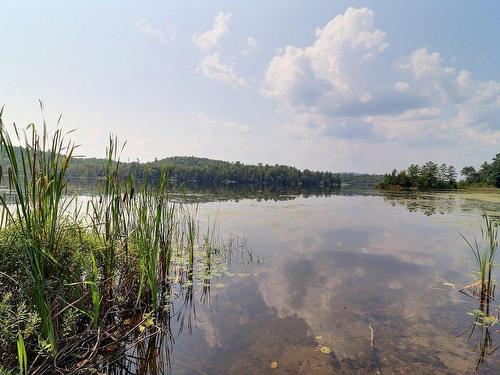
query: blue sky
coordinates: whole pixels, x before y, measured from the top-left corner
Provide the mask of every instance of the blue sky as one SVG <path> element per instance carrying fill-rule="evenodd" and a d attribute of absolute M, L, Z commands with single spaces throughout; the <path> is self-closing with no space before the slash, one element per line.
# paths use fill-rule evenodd
<path fill-rule="evenodd" d="M 457 165 L 478 165 L 500 151 L 500 4 L 496 1 L 210 1 L 55 1 L 45 2 L 4 0 L 0 5 L 2 59 L 0 63 L 0 105 L 5 105 L 4 122 L 22 125 L 41 121 L 37 100 L 44 100 L 46 118 L 53 123 L 62 112 L 64 129 L 75 129 L 81 155 L 102 157 L 108 133 L 114 133 L 127 142 L 123 158 L 146 160 L 175 155 L 194 155 L 235 161 L 291 164 L 301 168 L 342 171 L 382 172 L 431 159 Z"/>

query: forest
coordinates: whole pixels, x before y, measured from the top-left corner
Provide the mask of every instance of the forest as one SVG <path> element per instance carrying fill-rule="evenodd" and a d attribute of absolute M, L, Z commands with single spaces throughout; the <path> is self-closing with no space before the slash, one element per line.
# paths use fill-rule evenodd
<path fill-rule="evenodd" d="M 467 166 L 462 169 L 461 172 L 465 179 L 460 185 L 477 186 L 494 186 L 500 189 L 500 153 L 494 157 L 490 163 L 484 162 L 477 171 L 473 166 Z"/>
<path fill-rule="evenodd" d="M 377 174 L 321 171 L 301 170 L 297 168 L 285 165 L 272 165 L 260 163 L 256 165 L 245 164 L 238 161 L 233 162 L 190 156 L 175 156 L 149 162 L 142 162 L 138 160 L 133 162 L 120 161 L 119 173 L 121 178 L 132 177 L 139 182 L 146 178 L 153 182 L 158 181 L 162 171 L 169 173 L 169 183 L 177 188 L 184 187 L 197 190 L 202 189 L 218 190 L 223 186 L 233 186 L 239 188 L 276 192 L 285 191 L 295 193 L 303 193 L 320 192 L 341 186 L 372 187 L 378 184 L 384 176 Z M 106 177 L 105 169 L 106 159 L 91 157 L 78 157 L 74 156 L 67 172 L 67 177 L 73 179 L 86 179 L 90 181 Z M 15 147 L 14 153 L 20 158 L 21 151 L 20 147 Z M 2 160 L 3 165 L 9 165 L 9 160 L 4 156 Z"/>
<path fill-rule="evenodd" d="M 302 171 L 294 167 L 282 165 L 270 165 L 266 164 L 250 165 L 238 162 L 230 162 L 190 156 L 186 157 L 176 156 L 144 163 L 138 161 L 121 163 L 120 172 L 124 176 L 132 175 L 136 180 L 141 180 L 147 176 L 153 180 L 159 179 L 161 171 L 165 171 L 170 175 L 170 180 L 177 185 L 194 184 L 201 186 L 213 186 L 222 184 L 251 185 L 259 187 L 294 188 L 301 187 L 307 188 L 316 187 L 335 187 L 340 185 L 341 179 L 337 173 L 313 171 L 306 169 Z M 68 172 L 68 177 L 100 178 L 105 175 L 104 160 L 92 158 L 81 158 L 75 160 Z"/>
<path fill-rule="evenodd" d="M 455 167 L 451 165 L 439 164 L 430 161 L 421 166 L 417 164 L 412 164 L 404 170 L 398 172 L 395 168 L 390 174 L 386 174 L 381 182 L 377 186 L 378 188 L 385 189 L 412 188 L 425 189 L 449 189 L 457 187 L 456 179 L 457 175 Z"/>
<path fill-rule="evenodd" d="M 446 189 L 476 187 L 495 187 L 500 188 L 500 154 L 496 154 L 490 163 L 484 162 L 477 171 L 472 165 L 461 169 L 461 175 L 465 178 L 457 183 L 457 173 L 455 167 L 451 165 L 439 164 L 430 161 L 423 165 L 412 164 L 404 170 L 398 171 L 394 169 L 391 173 L 384 176 L 381 182 L 376 185 L 378 188 L 385 189 L 413 188 L 422 189 Z"/>

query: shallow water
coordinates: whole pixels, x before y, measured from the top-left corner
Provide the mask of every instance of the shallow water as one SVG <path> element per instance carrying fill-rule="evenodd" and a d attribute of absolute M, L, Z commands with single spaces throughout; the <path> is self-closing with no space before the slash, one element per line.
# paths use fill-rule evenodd
<path fill-rule="evenodd" d="M 483 210 L 500 213 L 500 204 L 469 199 L 451 194 L 402 194 L 380 195 L 366 192 L 316 197 L 290 197 L 286 200 L 260 200 L 250 199 L 206 202 L 199 205 L 200 219 L 205 222 L 217 218 L 221 236 L 236 238 L 246 246 L 238 246 L 229 266 L 230 272 L 211 281 L 209 290 L 197 287 L 179 290 L 170 317 L 170 333 L 154 337 L 129 351 L 129 357 L 111 364 L 107 371 L 114 373 L 171 374 L 464 374 L 472 373 L 495 374 L 500 373 L 500 354 L 495 350 L 500 341 L 499 325 L 488 328 L 476 325 L 470 312 L 478 307 L 479 302 L 459 292 L 459 288 L 474 280 L 472 257 L 459 233 L 469 237 L 478 232 Z M 495 301 L 490 308 L 491 315 L 498 313 Z M 320 346 L 331 348 L 331 353 L 321 353 Z"/>

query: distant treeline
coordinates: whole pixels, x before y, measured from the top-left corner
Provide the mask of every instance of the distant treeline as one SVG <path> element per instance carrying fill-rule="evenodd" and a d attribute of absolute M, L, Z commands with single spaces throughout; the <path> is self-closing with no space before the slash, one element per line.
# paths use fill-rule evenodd
<path fill-rule="evenodd" d="M 129 175 L 140 181 L 146 178 L 153 180 L 159 179 L 161 170 L 170 172 L 170 182 L 178 187 L 185 186 L 192 188 L 208 188 L 212 190 L 224 185 L 233 185 L 246 186 L 253 189 L 277 192 L 305 192 L 309 193 L 312 191 L 326 193 L 329 189 L 345 185 L 361 187 L 366 186 L 374 186 L 381 181 L 382 175 L 344 172 L 337 173 L 322 171 L 300 170 L 294 167 L 283 165 L 273 165 L 263 164 L 251 165 L 238 162 L 230 162 L 190 156 L 186 157 L 175 156 L 149 162 L 120 162 L 121 166 L 119 170 L 122 178 L 127 178 Z M 105 177 L 105 160 L 100 158 L 89 158 L 81 157 L 72 159 L 70 167 L 66 174 L 68 178 L 98 179 Z M 4 157 L 2 170 L 7 171 L 8 162 Z"/>
<path fill-rule="evenodd" d="M 231 162 L 202 158 L 192 157 L 171 157 L 151 162 L 142 163 L 138 161 L 122 163 L 120 170 L 123 177 L 130 175 L 139 180 L 146 178 L 158 179 L 162 170 L 169 171 L 171 181 L 177 185 L 196 183 L 201 186 L 213 186 L 223 184 L 237 184 L 258 186 L 289 187 L 293 188 L 300 187 L 336 187 L 341 185 L 341 178 L 339 174 L 328 172 L 313 171 L 306 169 L 302 171 L 294 167 L 282 165 L 250 165 L 237 162 Z M 104 159 L 88 158 L 80 158 L 73 161 L 68 173 L 68 177 L 100 178 L 105 176 Z"/>
<path fill-rule="evenodd" d="M 494 186 L 500 189 L 500 154 L 498 154 L 492 159 L 491 163 L 485 162 L 481 165 L 479 170 L 477 172 L 474 167 L 470 166 L 466 166 L 461 170 L 461 174 L 465 177 L 465 185 L 476 186 Z"/>
<path fill-rule="evenodd" d="M 414 164 L 410 165 L 407 169 L 401 171 L 393 170 L 391 174 L 386 174 L 377 186 L 378 188 L 387 189 L 409 188 L 428 189 L 442 189 L 476 187 L 495 187 L 500 188 L 500 154 L 497 154 L 490 163 L 484 162 L 478 171 L 472 166 L 466 166 L 461 170 L 461 174 L 465 178 L 457 184 L 456 178 L 457 174 L 454 166 L 443 164 L 439 165 L 431 161 L 421 166 Z"/>
<path fill-rule="evenodd" d="M 376 186 L 383 189 L 404 188 L 433 189 L 452 189 L 457 187 L 456 179 L 457 175 L 455 166 L 443 164 L 439 165 L 431 161 L 421 166 L 414 164 L 410 165 L 407 169 L 398 172 L 398 171 L 394 169 L 391 174 L 386 174 L 381 182 Z"/>

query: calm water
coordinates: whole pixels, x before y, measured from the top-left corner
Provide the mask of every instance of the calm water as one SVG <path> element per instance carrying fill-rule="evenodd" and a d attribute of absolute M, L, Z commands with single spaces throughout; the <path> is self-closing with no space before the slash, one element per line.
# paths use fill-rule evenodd
<path fill-rule="evenodd" d="M 500 355 L 495 350 L 500 341 L 499 325 L 488 329 L 474 324 L 474 317 L 469 314 L 479 303 L 457 290 L 474 280 L 472 258 L 458 232 L 470 237 L 478 231 L 483 209 L 500 212 L 499 204 L 472 201 L 451 195 L 383 196 L 366 194 L 290 198 L 282 201 L 249 199 L 200 203 L 199 210 L 201 222 L 217 217 L 222 236 L 232 236 L 246 246 L 238 246 L 229 266 L 231 273 L 212 281 L 209 290 L 194 286 L 193 294 L 180 289 L 170 316 L 170 334 L 156 336 L 130 351 L 128 359 L 112 364 L 113 373 L 168 374 L 457 374 L 473 373 L 500 374 Z M 330 354 L 320 352 L 321 345 L 330 348 Z M 497 303 L 490 310 L 497 313 Z M 274 360 L 279 367 L 270 368 Z"/>

